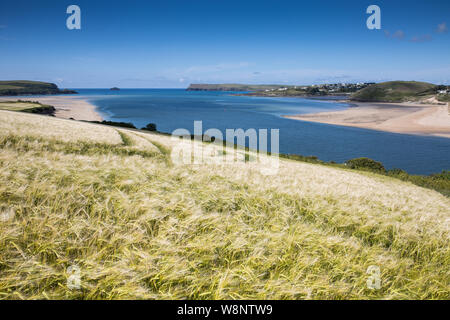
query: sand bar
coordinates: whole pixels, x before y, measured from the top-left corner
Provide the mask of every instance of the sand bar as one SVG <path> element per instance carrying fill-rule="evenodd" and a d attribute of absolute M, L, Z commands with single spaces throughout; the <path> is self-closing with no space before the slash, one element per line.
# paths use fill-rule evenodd
<path fill-rule="evenodd" d="M 99 121 L 103 120 L 102 116 L 96 110 L 96 106 L 92 104 L 87 101 L 86 97 L 82 96 L 59 96 L 37 96 L 6 97 L 0 97 L 0 101 L 15 101 L 19 100 L 32 101 L 38 101 L 43 104 L 47 104 L 55 107 L 56 110 L 55 115 L 56 117 L 68 119 L 72 118 L 78 120 Z"/>
<path fill-rule="evenodd" d="M 432 135 L 450 138 L 450 108 L 448 104 L 438 104 L 400 103 L 362 103 L 348 102 L 352 104 L 348 109 L 340 111 L 284 116 L 291 119 L 345 126 L 349 126 L 398 133 L 413 134 Z"/>

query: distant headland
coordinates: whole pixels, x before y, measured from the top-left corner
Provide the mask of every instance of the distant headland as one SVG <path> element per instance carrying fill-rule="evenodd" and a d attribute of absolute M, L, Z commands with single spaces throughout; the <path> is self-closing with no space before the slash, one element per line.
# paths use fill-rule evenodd
<path fill-rule="evenodd" d="M 0 96 L 8 96 L 31 95 L 43 95 L 66 94 L 77 94 L 78 92 L 72 90 L 64 89 L 59 89 L 56 84 L 51 83 L 36 81 L 19 80 L 17 81 L 0 81 Z"/>
<path fill-rule="evenodd" d="M 317 122 L 343 126 L 349 126 L 400 133 L 434 135 L 444 137 L 450 137 L 450 115 L 448 103 L 450 99 L 450 87 L 445 85 L 437 85 L 425 82 L 409 81 L 391 81 L 379 83 L 345 83 L 310 85 L 256 85 L 234 84 L 191 84 L 186 90 L 191 91 L 241 91 L 241 93 L 232 93 L 232 95 L 243 96 L 268 97 L 290 97 L 322 99 L 329 99 L 332 95 L 336 101 L 349 103 L 350 108 L 340 111 L 324 112 L 312 114 L 284 115 L 283 117 L 302 121 Z"/>
<path fill-rule="evenodd" d="M 354 101 L 367 102 L 394 102 L 419 101 L 432 98 L 444 103 L 449 101 L 450 86 L 437 85 L 429 83 L 413 81 L 390 81 L 379 83 L 366 82 L 356 83 L 342 83 L 311 85 L 259 85 L 237 84 L 192 84 L 185 90 L 190 91 L 248 91 L 245 93 L 240 93 L 235 95 L 266 97 L 311 97 L 340 96 Z"/>
<path fill-rule="evenodd" d="M 238 84 L 190 84 L 190 86 L 185 90 L 190 91 L 256 91 L 273 90 L 286 87 L 282 85 L 260 85 Z"/>
<path fill-rule="evenodd" d="M 120 88 L 116 87 L 113 87 L 109 89 L 112 91 L 120 91 Z"/>

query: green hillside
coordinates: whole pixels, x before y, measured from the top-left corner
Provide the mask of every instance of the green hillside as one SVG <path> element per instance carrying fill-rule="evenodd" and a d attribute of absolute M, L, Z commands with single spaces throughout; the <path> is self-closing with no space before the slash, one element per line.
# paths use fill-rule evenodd
<path fill-rule="evenodd" d="M 9 96 L 26 95 L 30 95 L 37 94 L 35 95 L 52 94 L 71 94 L 77 92 L 70 90 L 62 90 L 58 88 L 55 84 L 51 83 L 36 81 L 32 81 L 21 80 L 17 81 L 0 81 L 0 96 Z"/>
<path fill-rule="evenodd" d="M 430 83 L 411 81 L 389 81 L 391 82 L 386 82 L 374 84 L 358 91 L 351 96 L 351 99 L 356 101 L 373 102 L 400 102 L 408 100 L 416 100 L 429 95 L 435 94 L 436 85 Z"/>

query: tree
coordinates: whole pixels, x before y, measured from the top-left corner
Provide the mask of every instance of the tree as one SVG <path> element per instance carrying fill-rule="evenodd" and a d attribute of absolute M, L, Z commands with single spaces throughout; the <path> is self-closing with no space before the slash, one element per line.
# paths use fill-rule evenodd
<path fill-rule="evenodd" d="M 157 129 L 156 124 L 152 123 L 147 124 L 144 128 L 143 126 L 142 130 L 153 131 L 157 131 Z"/>

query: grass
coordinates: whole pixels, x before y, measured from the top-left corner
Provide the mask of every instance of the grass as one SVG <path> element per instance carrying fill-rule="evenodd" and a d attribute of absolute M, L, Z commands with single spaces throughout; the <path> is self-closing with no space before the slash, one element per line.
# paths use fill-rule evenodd
<path fill-rule="evenodd" d="M 410 174 L 403 170 L 397 169 L 385 170 L 384 167 L 375 169 L 372 167 L 361 167 L 353 168 L 346 163 L 343 164 L 334 162 L 335 161 L 326 162 L 319 159 L 315 156 L 305 156 L 294 154 L 280 154 L 279 156 L 284 159 L 310 163 L 330 167 L 344 169 L 357 169 L 360 173 L 365 172 L 371 172 L 380 175 L 384 175 L 404 181 L 410 182 L 418 186 L 434 190 L 442 194 L 447 197 L 450 197 L 450 171 L 443 170 L 443 172 L 429 175 L 416 175 Z M 351 162 L 358 159 L 351 159 L 347 162 Z M 248 148 L 246 148 L 247 152 Z"/>
<path fill-rule="evenodd" d="M 53 106 L 42 104 L 38 102 L 30 101 L 24 101 L 18 100 L 20 101 L 10 101 L 0 102 L 0 110 L 5 110 L 23 112 L 43 114 L 53 114 L 55 110 Z"/>
<path fill-rule="evenodd" d="M 446 196 L 446 197 L 450 197 L 450 171 L 444 171 L 441 173 L 432 174 L 428 176 L 415 175 L 411 175 L 401 170 L 394 170 L 396 169 L 385 172 L 387 175 L 404 181 L 408 181 L 413 183 L 416 185 L 435 190 L 440 193 Z"/>
<path fill-rule="evenodd" d="M 442 102 L 450 102 L 450 94 L 439 94 L 438 96 L 437 94 L 437 99 Z"/>
<path fill-rule="evenodd" d="M 177 166 L 170 161 L 170 151 L 177 143 L 168 136 L 35 115 L 0 111 L 0 216 L 10 218 L 0 220 L 0 299 L 286 299 L 447 299 L 449 295 L 449 199 L 434 191 L 382 175 L 283 159 L 277 175 L 264 176 L 258 162 L 238 163 L 225 166 L 210 164 Z M 382 287 L 378 290 L 366 288 L 367 268 L 372 265 L 380 266 Z M 81 289 L 69 289 L 67 268 L 72 265 L 80 266 Z"/>

